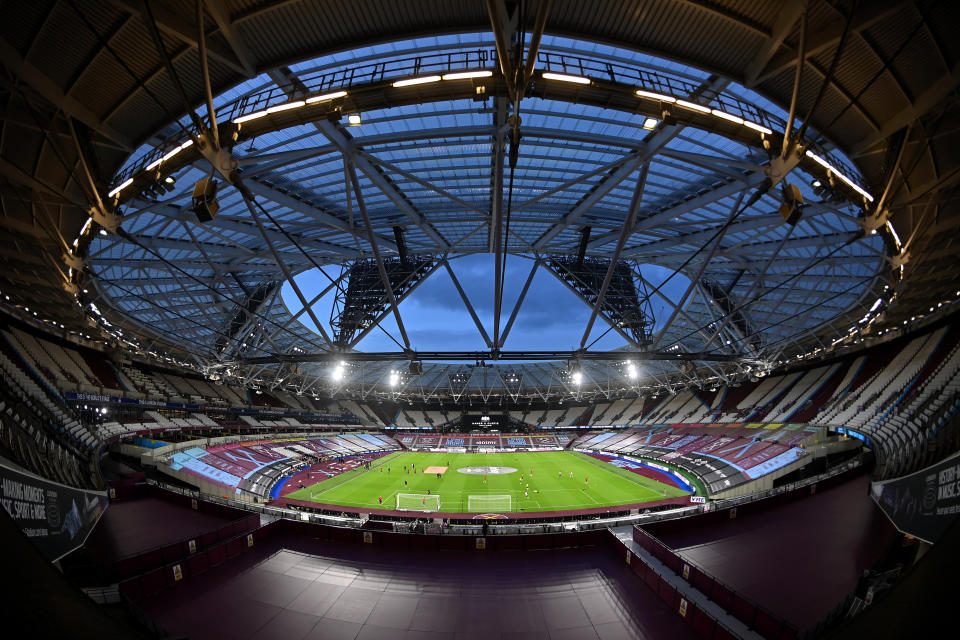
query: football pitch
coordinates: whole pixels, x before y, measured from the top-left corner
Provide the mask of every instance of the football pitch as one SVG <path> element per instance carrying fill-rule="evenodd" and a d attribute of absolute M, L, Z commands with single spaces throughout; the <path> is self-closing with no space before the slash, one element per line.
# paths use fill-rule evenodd
<path fill-rule="evenodd" d="M 587 509 L 649 502 L 686 495 L 686 491 L 642 476 L 576 452 L 559 451 L 553 452 L 495 453 L 465 453 L 397 452 L 376 460 L 371 469 L 352 470 L 284 496 L 291 499 L 344 506 L 377 509 L 397 509 L 399 493 L 401 505 L 411 511 L 439 511 L 451 513 L 527 512 Z"/>

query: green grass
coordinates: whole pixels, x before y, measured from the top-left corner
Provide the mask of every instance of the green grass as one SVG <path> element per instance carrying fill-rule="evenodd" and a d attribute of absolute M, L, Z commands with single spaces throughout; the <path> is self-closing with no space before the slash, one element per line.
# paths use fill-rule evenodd
<path fill-rule="evenodd" d="M 468 512 L 468 495 L 511 495 L 512 511 L 528 512 L 583 509 L 642 503 L 686 495 L 681 489 L 652 480 L 578 453 L 563 451 L 558 452 L 475 454 L 412 452 L 395 453 L 378 460 L 371 470 L 353 470 L 289 494 L 286 498 L 352 507 L 395 509 L 397 493 L 426 494 L 428 490 L 441 498 L 441 512 Z M 458 473 L 457 469 L 475 466 L 516 467 L 515 473 L 483 476 Z M 438 480 L 434 474 L 423 474 L 420 470 L 432 466 L 449 466 L 449 470 Z M 404 465 L 409 469 L 416 465 L 417 473 L 404 473 Z M 523 497 L 529 483 L 529 497 Z M 384 498 L 381 506 L 379 496 Z"/>

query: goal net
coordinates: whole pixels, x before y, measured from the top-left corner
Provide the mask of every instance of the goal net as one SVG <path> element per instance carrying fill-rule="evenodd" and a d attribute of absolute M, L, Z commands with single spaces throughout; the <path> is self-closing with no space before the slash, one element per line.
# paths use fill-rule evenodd
<path fill-rule="evenodd" d="M 436 512 L 440 510 L 440 496 L 431 494 L 415 494 L 397 493 L 397 501 L 396 510 L 409 511 Z"/>
<path fill-rule="evenodd" d="M 470 495 L 468 498 L 468 512 L 501 512 L 505 511 L 509 512 L 511 509 L 511 495 Z"/>

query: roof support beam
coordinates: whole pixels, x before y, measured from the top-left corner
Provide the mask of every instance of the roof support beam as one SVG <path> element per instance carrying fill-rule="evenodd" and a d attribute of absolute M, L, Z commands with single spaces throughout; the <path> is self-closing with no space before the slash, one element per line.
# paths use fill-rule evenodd
<path fill-rule="evenodd" d="M 350 225 L 336 216 L 332 215 L 258 180 L 244 180 L 250 191 L 266 198 L 280 205 L 308 216 L 317 222 L 342 232 L 347 233 L 359 239 L 366 239 L 363 231 Z M 393 242 L 378 235 L 377 238 L 381 245 L 385 246 L 396 253 L 397 247 Z"/>
<path fill-rule="evenodd" d="M 650 161 L 656 152 L 676 136 L 682 130 L 682 125 L 664 125 L 647 140 L 643 147 L 633 153 L 619 167 L 609 174 L 584 197 L 573 209 L 563 216 L 562 220 L 546 231 L 534 244 L 535 249 L 542 250 L 560 233 L 576 221 L 605 197 L 618 185 L 631 175 L 642 165 Z"/>
<path fill-rule="evenodd" d="M 943 100 L 960 85 L 960 61 L 952 67 L 949 75 L 943 75 L 920 95 L 912 104 L 886 120 L 883 125 L 877 132 L 863 140 L 855 146 L 852 152 L 854 156 L 859 156 L 875 145 L 886 140 L 889 136 L 919 119 L 936 106 L 942 104 Z"/>
<path fill-rule="evenodd" d="M 487 348 L 491 348 L 492 344 L 491 340 L 464 290 L 446 258 L 443 258 L 442 263 L 451 279 L 454 285 L 484 342 Z"/>
<path fill-rule="evenodd" d="M 41 72 L 38 68 L 23 59 L 14 47 L 7 42 L 5 38 L 0 37 L 0 63 L 4 66 L 15 76 L 20 78 L 45 99 L 65 114 L 78 120 L 99 133 L 119 144 L 126 150 L 133 150 L 132 140 L 99 120 L 97 116 L 76 100 L 63 93 L 54 81 Z"/>
<path fill-rule="evenodd" d="M 850 34 L 857 34 L 890 15 L 908 3 L 906 0 L 874 0 L 860 3 L 851 20 Z M 837 19 L 815 29 L 807 44 L 807 57 L 813 57 L 838 44 L 842 36 L 844 28 L 843 20 Z M 754 82 L 745 85 L 751 87 L 761 84 L 799 63 L 796 51 L 788 51 L 775 56 L 757 77 Z"/>
<path fill-rule="evenodd" d="M 266 231 L 256 211 L 257 207 L 253 195 L 243 188 L 238 186 L 246 204 L 250 214 L 274 258 L 277 265 L 292 288 L 313 322 L 326 343 L 331 345 L 332 341 L 326 331 L 305 298 L 284 260 L 277 251 Z"/>
<path fill-rule="evenodd" d="M 229 9 L 223 5 L 222 0 L 204 0 L 208 10 L 217 24 L 219 30 L 241 64 L 247 76 L 253 78 L 256 74 L 253 56 L 241 37 L 233 28 L 229 20 Z"/>
<path fill-rule="evenodd" d="M 344 161 L 348 166 L 348 170 L 350 181 L 353 187 L 353 192 L 365 226 L 367 230 L 369 243 L 374 256 L 387 297 L 391 305 L 399 331 L 404 342 L 404 348 L 409 351 L 410 343 L 398 307 L 398 302 L 394 294 L 392 286 L 384 264 L 370 220 L 354 165 L 350 163 L 345 153 Z"/>
<path fill-rule="evenodd" d="M 501 212 L 503 201 L 503 186 L 504 160 L 506 145 L 506 135 L 507 103 L 502 97 L 496 96 L 493 101 L 494 119 L 493 117 L 494 133 L 492 141 L 491 175 L 490 184 L 490 207 L 488 237 L 488 252 L 493 253 L 497 251 L 499 235 Z"/>
<path fill-rule="evenodd" d="M 389 307 L 378 316 L 370 326 L 358 333 L 350 342 L 349 347 L 354 348 L 370 333 L 376 328 L 383 330 L 379 325 L 393 311 L 392 307 Z M 398 305 L 410 296 L 425 281 L 437 271 L 441 265 L 441 261 L 436 261 L 425 274 L 417 279 L 412 285 L 406 288 L 397 300 Z"/>
<path fill-rule="evenodd" d="M 580 349 L 584 349 L 597 316 L 602 305 L 608 288 L 616 269 L 616 266 L 628 237 L 634 224 L 642 199 L 650 164 L 644 164 L 635 186 L 633 197 L 627 217 L 625 221 L 609 265 L 581 340 Z"/>
<path fill-rule="evenodd" d="M 758 53 L 754 55 L 753 60 L 744 75 L 745 79 L 744 86 L 751 87 L 756 83 L 757 78 L 767 64 L 780 47 L 791 31 L 793 26 L 805 10 L 805 2 L 801 0 L 788 0 L 782 3 L 779 13 L 773 27 L 772 33 Z"/>
<path fill-rule="evenodd" d="M 414 207 L 392 182 L 384 175 L 382 171 L 368 160 L 365 155 L 355 152 L 354 143 L 338 126 L 327 120 L 322 120 L 314 123 L 317 129 L 343 153 L 345 159 L 349 161 L 358 169 L 404 214 L 442 249 L 447 249 L 450 245 L 433 227 L 420 212 L 416 211 Z"/>
<path fill-rule="evenodd" d="M 690 296 L 698 285 L 705 271 L 721 246 L 725 234 L 731 228 L 732 224 L 727 224 L 716 238 L 715 242 L 711 248 L 710 252 L 702 262 L 695 276 L 690 279 L 690 283 L 681 299 L 674 306 L 673 311 L 668 319 L 661 328 L 660 334 L 654 341 L 651 347 L 655 349 L 659 346 L 678 314 L 683 308 Z M 728 219 L 728 223 L 740 208 L 745 193 L 743 191 L 732 208 Z"/>
<path fill-rule="evenodd" d="M 532 266 L 515 305 L 502 334 L 497 348 L 502 349 L 506 341 L 508 335 L 519 312 L 528 291 L 530 287 L 536 272 L 541 263 L 539 259 L 533 262 Z"/>
<path fill-rule="evenodd" d="M 185 20 L 173 11 L 167 9 L 163 3 L 153 3 L 150 9 L 158 28 L 183 43 L 195 48 L 199 47 L 196 31 L 199 25 L 194 25 Z M 214 49 L 209 52 L 220 62 L 238 73 L 246 72 L 226 51 Z M 123 0 L 110 0 L 112 4 L 134 16 L 143 18 L 141 9 Z"/>

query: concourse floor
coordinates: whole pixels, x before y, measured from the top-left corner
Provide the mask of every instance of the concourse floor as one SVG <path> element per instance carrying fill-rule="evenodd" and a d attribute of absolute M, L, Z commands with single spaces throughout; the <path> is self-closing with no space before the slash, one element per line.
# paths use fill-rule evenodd
<path fill-rule="evenodd" d="M 377 639 L 458 640 L 462 639 L 587 640 L 593 639 L 666 638 L 681 640 L 696 637 L 675 612 L 669 610 L 610 548 L 522 552 L 459 552 L 377 548 L 364 545 L 288 540 L 275 542 L 140 604 L 148 616 L 169 633 L 180 633 L 194 640 L 227 638 L 340 639 L 372 640 Z"/>
<path fill-rule="evenodd" d="M 803 629 L 810 628 L 841 601 L 854 589 L 863 570 L 872 567 L 888 548 L 896 533 L 891 524 L 868 495 L 869 479 L 863 475 L 814 495 L 741 518 L 699 527 L 693 526 L 662 534 L 653 532 L 683 557 L 749 598 Z"/>
<path fill-rule="evenodd" d="M 109 558 L 121 558 L 212 531 L 229 523 L 229 521 L 211 514 L 201 512 L 154 497 L 143 497 L 111 503 L 87 542 L 88 547 Z"/>

